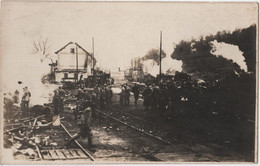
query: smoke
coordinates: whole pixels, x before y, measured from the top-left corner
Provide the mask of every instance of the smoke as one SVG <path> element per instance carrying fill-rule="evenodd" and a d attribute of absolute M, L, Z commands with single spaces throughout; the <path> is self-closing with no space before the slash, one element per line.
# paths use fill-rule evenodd
<path fill-rule="evenodd" d="M 180 60 L 181 61 L 173 59 L 172 60 L 171 56 L 166 56 L 166 58 L 162 59 L 162 73 L 166 74 L 167 75 L 174 75 L 176 71 L 181 72 L 182 70 L 182 61 Z"/>
<path fill-rule="evenodd" d="M 149 59 L 147 60 L 145 60 L 140 63 L 142 63 L 144 72 L 148 73 L 155 77 L 159 74 L 159 66 L 155 60 Z"/>
<path fill-rule="evenodd" d="M 168 75 L 174 75 L 176 71 L 181 72 L 182 70 L 182 61 L 180 61 L 173 59 L 169 56 L 166 56 L 166 57 L 162 59 L 162 73 Z M 140 63 L 142 63 L 144 72 L 148 73 L 155 77 L 159 74 L 159 66 L 156 61 L 157 60 L 149 59 L 148 60 L 144 60 Z"/>
<path fill-rule="evenodd" d="M 221 56 L 227 59 L 231 60 L 239 65 L 241 69 L 247 72 L 248 70 L 247 66 L 245 62 L 245 59 L 242 52 L 239 50 L 238 46 L 230 44 L 229 44 L 222 42 L 218 42 L 216 40 L 209 42 L 209 43 L 212 48 L 210 52 L 212 52 L 210 53 L 217 56 Z"/>
<path fill-rule="evenodd" d="M 50 98 L 53 93 L 54 89 L 58 88 L 58 85 L 48 84 L 44 84 L 40 81 L 42 77 L 50 72 L 50 65 L 49 67 L 50 60 L 46 59 L 43 61 L 41 61 L 41 57 L 36 55 L 26 55 L 28 56 L 23 56 L 19 62 L 19 63 L 14 64 L 17 65 L 15 69 L 10 67 L 8 68 L 4 68 L 5 75 L 5 79 L 3 81 L 3 92 L 7 93 L 9 92 L 13 93 L 17 89 L 20 93 L 20 102 L 23 94 L 23 88 L 27 85 L 29 92 L 30 90 L 31 94 L 30 105 L 41 104 L 49 102 Z M 18 83 L 20 80 L 20 84 Z"/>

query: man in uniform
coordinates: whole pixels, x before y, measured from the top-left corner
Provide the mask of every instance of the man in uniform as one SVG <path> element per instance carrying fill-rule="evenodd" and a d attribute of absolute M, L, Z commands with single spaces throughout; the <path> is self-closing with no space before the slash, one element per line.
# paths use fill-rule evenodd
<path fill-rule="evenodd" d="M 54 109 L 53 124 L 53 126 L 59 126 L 60 124 L 60 115 L 63 111 L 63 107 L 64 107 L 62 98 L 59 95 L 57 90 L 54 90 L 54 95 L 52 103 L 53 103 Z"/>
<path fill-rule="evenodd" d="M 128 105 L 129 105 L 130 91 L 129 87 L 128 87 L 126 83 L 125 88 L 125 104 Z"/>
<path fill-rule="evenodd" d="M 135 83 L 133 88 L 132 89 L 133 94 L 134 93 L 135 103 L 136 105 L 139 97 L 139 92 L 140 90 L 136 83 Z"/>
<path fill-rule="evenodd" d="M 106 89 L 102 88 L 100 90 L 100 109 L 105 109 L 106 105 L 106 99 L 105 94 L 105 90 Z"/>
<path fill-rule="evenodd" d="M 92 108 L 87 106 L 89 104 L 84 104 L 84 108 L 85 108 L 81 115 L 79 120 L 78 121 L 79 131 L 74 135 L 72 137 L 65 145 L 65 146 L 69 146 L 72 142 L 80 138 L 80 137 L 84 138 L 88 137 L 88 145 L 89 147 L 93 147 L 92 142 L 91 124 L 92 112 Z"/>
<path fill-rule="evenodd" d="M 119 97 L 120 102 L 120 106 L 122 106 L 124 104 L 124 100 L 125 96 L 124 98 L 125 94 L 125 91 L 122 85 L 121 90 L 120 94 L 119 92 L 120 99 Z"/>
<path fill-rule="evenodd" d="M 151 93 L 151 88 L 150 90 L 149 85 L 146 86 L 148 87 L 144 90 L 142 95 L 143 95 L 144 102 L 143 103 L 145 111 L 146 110 L 150 109 L 149 108 L 150 99 Z"/>
<path fill-rule="evenodd" d="M 23 88 L 24 94 L 22 98 L 22 104 L 21 102 L 22 110 L 25 111 L 29 111 L 29 103 L 31 95 L 32 94 L 28 91 L 28 87 L 24 87 L 26 88 Z"/>
<path fill-rule="evenodd" d="M 106 100 L 108 101 L 106 101 L 108 105 L 111 105 L 112 103 L 113 92 L 110 86 L 106 89 Z"/>

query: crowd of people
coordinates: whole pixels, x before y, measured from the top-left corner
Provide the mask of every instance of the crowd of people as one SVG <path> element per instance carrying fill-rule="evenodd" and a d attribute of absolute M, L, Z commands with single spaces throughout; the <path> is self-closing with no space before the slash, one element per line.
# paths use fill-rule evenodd
<path fill-rule="evenodd" d="M 98 108 L 103 109 L 112 104 L 113 90 L 112 92 L 111 86 L 103 85 L 105 86 L 97 86 L 93 88 L 79 88 L 78 91 L 77 98 L 78 102 L 86 102 L 90 104 L 88 105 L 94 108 L 100 107 Z"/>
<path fill-rule="evenodd" d="M 120 105 L 129 105 L 129 100 L 130 102 L 129 98 L 130 100 L 130 88 L 126 85 L 128 84 L 124 85 L 121 87 L 121 92 L 119 94 L 120 97 L 119 98 Z"/>
<path fill-rule="evenodd" d="M 143 102 L 144 110 L 154 110 L 162 113 L 168 110 L 172 116 L 181 115 L 181 114 L 185 115 L 186 113 L 190 114 L 194 113 L 207 116 L 213 114 L 217 114 L 224 117 L 233 117 L 237 116 L 244 117 L 254 116 L 254 103 L 251 101 L 254 101 L 254 88 L 253 84 L 254 80 L 250 75 L 240 75 L 239 77 L 235 75 L 229 75 L 221 80 L 216 79 L 204 81 L 187 79 L 188 80 L 164 80 L 159 84 L 156 85 L 152 84 L 146 86 L 142 91 Z"/>

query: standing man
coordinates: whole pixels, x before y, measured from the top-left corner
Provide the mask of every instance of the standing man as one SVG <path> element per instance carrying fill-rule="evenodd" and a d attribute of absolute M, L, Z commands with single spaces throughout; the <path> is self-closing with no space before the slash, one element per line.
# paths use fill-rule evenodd
<path fill-rule="evenodd" d="M 112 104 L 113 91 L 112 90 L 110 86 L 109 86 L 107 90 L 107 97 L 108 99 L 107 104 L 110 105 Z"/>
<path fill-rule="evenodd" d="M 136 105 L 139 97 L 139 92 L 140 90 L 136 83 L 135 83 L 133 88 L 132 89 L 133 94 L 134 93 L 135 103 Z"/>
<path fill-rule="evenodd" d="M 84 104 L 84 111 L 83 111 L 81 116 L 78 122 L 79 130 L 65 145 L 65 146 L 69 146 L 72 142 L 80 138 L 80 137 L 84 138 L 88 137 L 88 146 L 91 148 L 93 146 L 92 141 L 91 124 L 92 112 L 92 108 L 87 106 L 87 104 Z"/>
<path fill-rule="evenodd" d="M 148 87 L 144 90 L 143 95 L 144 102 L 143 103 L 145 111 L 146 110 L 150 109 L 149 108 L 150 99 L 151 95 L 151 88 L 150 90 L 149 85 L 146 86 Z"/>
<path fill-rule="evenodd" d="M 60 124 L 60 115 L 63 109 L 63 101 L 59 95 L 57 90 L 54 90 L 54 92 L 53 103 L 52 101 L 54 108 L 53 114 L 54 113 L 52 125 L 53 123 L 53 126 L 59 126 Z"/>
<path fill-rule="evenodd" d="M 18 104 L 19 102 L 19 91 L 17 89 L 14 93 L 14 95 L 12 97 L 13 103 Z"/>
<path fill-rule="evenodd" d="M 28 89 L 28 87 L 24 87 L 26 88 L 23 88 L 24 93 L 22 99 L 22 104 L 21 102 L 22 110 L 25 111 L 29 111 L 29 105 L 31 94 Z"/>
<path fill-rule="evenodd" d="M 124 95 L 125 97 L 125 91 L 123 87 L 121 87 L 121 92 L 119 93 L 120 97 L 120 105 L 121 107 L 124 103 L 124 97 L 125 99 Z"/>
<path fill-rule="evenodd" d="M 126 83 L 125 88 L 125 104 L 128 105 L 129 105 L 130 91 L 130 90 L 127 85 Z"/>
<path fill-rule="evenodd" d="M 104 109 L 106 106 L 106 102 L 105 89 L 101 88 L 100 91 L 100 109 Z"/>

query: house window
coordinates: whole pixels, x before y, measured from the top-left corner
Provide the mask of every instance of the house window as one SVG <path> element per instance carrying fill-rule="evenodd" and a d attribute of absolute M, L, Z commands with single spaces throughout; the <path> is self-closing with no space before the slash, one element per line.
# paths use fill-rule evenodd
<path fill-rule="evenodd" d="M 71 48 L 70 52 L 73 53 L 75 53 L 75 49 L 73 48 Z"/>
<path fill-rule="evenodd" d="M 64 73 L 64 78 L 68 78 L 68 73 Z"/>

